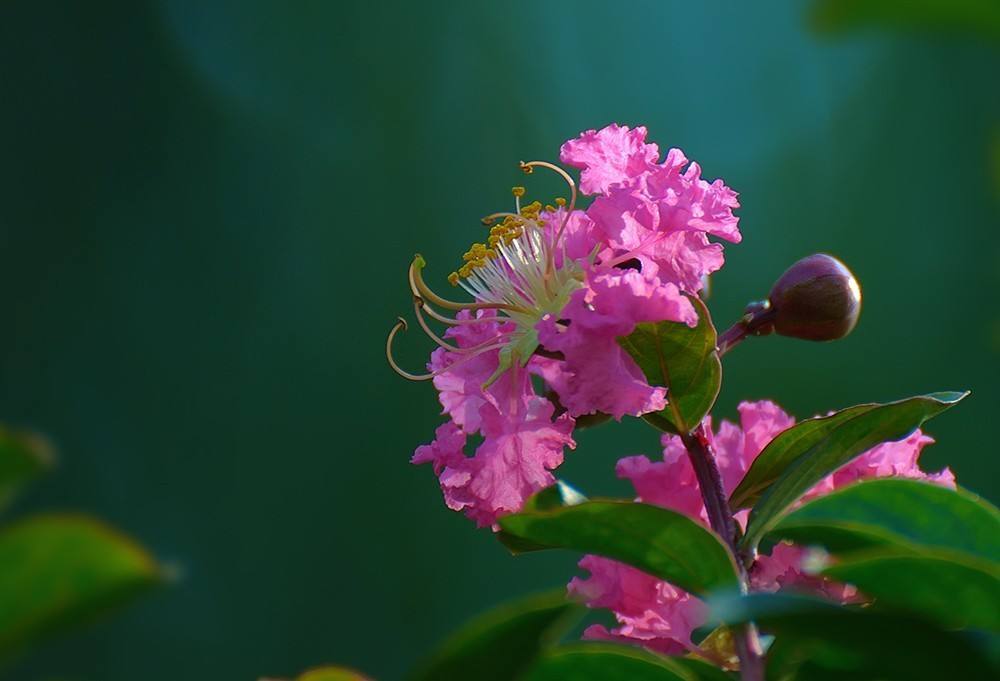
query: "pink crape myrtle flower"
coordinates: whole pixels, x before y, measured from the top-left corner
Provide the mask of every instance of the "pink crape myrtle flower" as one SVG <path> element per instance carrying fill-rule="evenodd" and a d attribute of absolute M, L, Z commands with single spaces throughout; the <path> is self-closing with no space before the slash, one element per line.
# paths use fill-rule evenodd
<path fill-rule="evenodd" d="M 564 446 L 573 447 L 571 418 L 565 415 L 552 419 L 554 408 L 550 401 L 540 397 L 523 399 L 516 413 L 503 413 L 490 401 L 481 406 L 480 415 L 484 440 L 471 458 L 465 455 L 466 433 L 451 420 L 438 427 L 435 442 L 418 447 L 412 459 L 413 463 L 432 463 L 448 507 L 463 512 L 480 526 L 493 526 L 500 515 L 518 511 L 529 495 L 556 482 L 550 471 L 562 463 Z"/>
<path fill-rule="evenodd" d="M 492 525 L 500 514 L 518 511 L 526 497 L 554 481 L 550 471 L 561 463 L 564 447 L 573 447 L 572 432 L 575 417 L 602 412 L 617 418 L 661 410 L 666 404 L 665 389 L 650 385 L 631 357 L 617 343 L 640 323 L 670 321 L 696 326 L 699 317 L 687 295 L 698 294 L 706 276 L 723 265 L 722 245 L 709 241 L 709 236 L 739 241 L 736 194 L 720 181 L 702 181 L 700 167 L 673 148 L 661 162 L 658 147 L 645 141 L 646 129 L 612 125 L 565 143 L 560 154 L 564 163 L 580 169 L 583 193 L 596 195 L 589 209 L 577 209 L 577 185 L 565 170 L 541 160 L 521 164 L 526 173 L 541 168 L 555 172 L 566 181 L 571 197 L 547 206 L 535 202 L 522 206 L 523 188 L 514 187 L 514 212 L 491 214 L 482 221 L 491 227 L 485 240 L 468 248 L 461 266 L 447 278 L 471 296 L 472 302 L 462 303 L 437 295 L 423 279 L 424 259 L 417 255 L 408 272 L 417 322 L 437 345 L 424 375 L 403 371 L 391 356 L 394 339 L 407 325 L 401 318 L 386 341 L 389 364 L 407 379 L 433 381 L 448 422 L 438 430 L 435 441 L 416 450 L 413 463 L 432 463 L 448 507 L 463 511 L 481 525 Z M 538 376 L 557 399 L 558 412 L 543 405 L 551 403 L 535 393 L 530 376 Z M 472 456 L 465 456 L 463 436 L 482 434 L 483 442 Z M 443 335 L 433 332 L 431 323 L 447 326 Z"/>
<path fill-rule="evenodd" d="M 696 598 L 634 568 L 598 556 L 585 556 L 578 565 L 590 573 L 586 578 L 575 577 L 568 585 L 569 592 L 592 607 L 612 609 L 619 625 L 610 630 L 598 625 L 588 628 L 584 638 L 622 640 L 670 654 L 682 654 L 694 648 L 690 633 L 704 623 L 704 607 Z M 617 475 L 632 482 L 638 501 L 659 505 L 685 514 L 708 526 L 708 520 L 693 469 L 679 437 L 665 434 L 663 460 L 654 462 L 644 456 L 622 458 L 617 465 Z M 777 435 L 795 423 L 794 419 L 770 401 L 740 403 L 740 426 L 724 421 L 714 433 L 707 427 L 727 494 L 731 494 L 762 449 Z M 927 475 L 918 467 L 919 452 L 933 440 L 918 430 L 905 439 L 876 446 L 821 481 L 805 497 L 816 497 L 858 480 L 877 477 L 894 476 L 925 480 L 954 488 L 954 477 L 948 469 Z M 797 590 L 819 595 L 843 603 L 859 598 L 855 588 L 809 574 L 807 567 L 809 549 L 782 542 L 768 555 L 760 555 L 750 571 L 750 587 L 757 591 Z M 744 529 L 748 513 L 744 511 L 735 516 Z"/>

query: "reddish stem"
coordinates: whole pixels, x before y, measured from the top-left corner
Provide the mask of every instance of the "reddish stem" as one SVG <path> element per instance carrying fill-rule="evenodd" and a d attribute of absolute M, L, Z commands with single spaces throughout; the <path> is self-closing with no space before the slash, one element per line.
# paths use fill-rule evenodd
<path fill-rule="evenodd" d="M 700 424 L 689 433 L 681 436 L 696 476 L 711 527 L 723 540 L 729 548 L 738 567 L 741 586 L 745 591 L 748 587 L 748 575 L 739 556 L 737 545 L 737 526 L 731 510 L 713 449 L 704 425 Z M 753 624 L 747 624 L 734 633 L 734 642 L 740 662 L 741 681 L 764 681 L 764 667 L 763 656 L 756 629 Z"/>

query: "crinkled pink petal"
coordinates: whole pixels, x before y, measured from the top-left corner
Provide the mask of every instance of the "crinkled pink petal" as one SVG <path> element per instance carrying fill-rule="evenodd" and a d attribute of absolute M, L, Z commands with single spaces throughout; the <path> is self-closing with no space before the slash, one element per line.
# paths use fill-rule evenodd
<path fill-rule="evenodd" d="M 492 524 L 499 515 L 519 511 L 527 497 L 556 481 L 550 472 L 562 463 L 564 447 L 576 447 L 572 437 L 573 420 L 565 415 L 551 421 L 554 408 L 550 402 L 542 398 L 532 398 L 527 409 L 515 415 L 502 414 L 491 405 L 484 406 L 482 411 L 484 443 L 478 448 L 474 458 L 478 465 L 476 473 L 469 486 L 471 493 L 479 500 L 476 511 L 480 525 Z"/>
<path fill-rule="evenodd" d="M 463 452 L 467 437 L 465 433 L 452 421 L 447 421 L 439 426 L 435 432 L 435 439 L 431 444 L 418 446 L 410 462 L 414 464 L 432 463 L 436 475 L 440 475 L 441 471 L 448 465 L 452 465 L 465 458 Z"/>
<path fill-rule="evenodd" d="M 645 192 L 655 204 L 658 217 L 658 226 L 660 230 L 672 231 L 686 229 L 696 230 L 737 243 L 742 239 L 738 227 L 738 219 L 731 211 L 739 207 L 738 194 L 725 185 L 721 178 L 709 183 L 701 178 L 701 169 L 698 163 L 692 161 L 682 173 L 678 163 L 660 165 L 644 178 Z M 678 151 L 678 160 L 684 155 Z"/>
<path fill-rule="evenodd" d="M 692 647 L 691 632 L 705 621 L 706 611 L 704 604 L 689 594 L 633 567 L 603 557 L 585 556 L 579 563 L 579 567 L 591 573 L 587 578 L 573 578 L 568 587 L 570 595 L 584 601 L 591 607 L 607 608 L 615 613 L 619 625 L 612 631 L 592 632 L 591 637 L 599 637 L 603 632 L 616 639 L 622 637 L 659 651 L 671 654 L 682 654 Z"/>
<path fill-rule="evenodd" d="M 663 435 L 662 442 L 664 449 L 662 462 L 653 463 L 643 456 L 622 458 L 617 467 L 618 477 L 629 479 L 635 488 L 638 500 L 676 510 L 699 520 L 707 525 L 707 517 L 695 474 L 681 439 L 673 435 Z M 739 405 L 742 428 L 724 420 L 711 438 L 726 493 L 731 493 L 742 479 L 752 462 L 767 443 L 779 433 L 794 424 L 794 420 L 770 401 L 744 402 Z M 710 420 L 706 420 L 710 432 Z"/>
<path fill-rule="evenodd" d="M 737 195 L 720 180 L 710 183 L 700 178 L 701 170 L 697 163 L 690 163 L 680 150 L 670 149 L 663 164 L 647 164 L 647 171 L 610 187 L 593 201 L 587 212 L 594 222 L 594 232 L 609 246 L 609 253 L 602 250 L 601 261 L 615 263 L 634 258 L 640 260 L 644 271 L 676 284 L 684 291 L 694 293 L 701 289 L 705 277 L 723 265 L 722 246 L 708 241 L 710 235 L 738 243 L 741 237 L 733 210 L 739 207 Z"/>
<path fill-rule="evenodd" d="M 552 420 L 554 408 L 548 400 L 538 397 L 514 396 L 518 403 L 510 412 L 502 412 L 493 401 L 484 402 L 480 411 L 483 441 L 472 457 L 466 457 L 463 451 L 466 436 L 454 423 L 448 422 L 438 428 L 436 441 L 418 448 L 413 458 L 413 463 L 432 463 L 437 474 L 448 508 L 462 511 L 480 526 L 493 526 L 500 515 L 520 510 L 528 496 L 555 482 L 550 471 L 562 464 L 564 447 L 576 447 L 572 437 L 573 419 L 566 415 Z"/>
<path fill-rule="evenodd" d="M 560 228 L 563 230 L 558 243 L 562 246 L 556 253 L 556 265 L 560 268 L 563 264 L 562 257 L 564 252 L 569 259 L 582 262 L 591 255 L 596 246 L 603 246 L 599 240 L 601 235 L 595 231 L 595 226 L 591 218 L 583 210 L 575 210 L 567 216 L 567 209 L 561 207 L 552 212 L 547 211 L 541 214 L 541 219 L 545 224 L 545 231 L 549 239 L 554 242 Z"/>
<path fill-rule="evenodd" d="M 567 414 L 553 420 L 554 407 L 551 402 L 534 394 L 532 374 L 543 374 L 558 384 L 561 362 L 534 356 L 526 369 L 516 366 L 507 371 L 484 392 L 481 384 L 486 378 L 476 372 L 454 391 L 461 399 L 463 411 L 451 410 L 452 419 L 438 427 L 434 442 L 417 448 L 412 460 L 415 464 L 432 463 L 448 508 L 462 511 L 481 526 L 493 525 L 499 515 L 520 510 L 527 496 L 555 482 L 550 471 L 561 464 L 563 448 L 576 446 L 571 437 L 574 421 Z M 484 438 L 473 456 L 466 456 L 464 450 L 473 422 Z M 474 342 L 479 331 L 462 328 L 456 334 L 460 347 L 463 341 Z M 474 399 L 479 405 L 475 421 L 468 417 L 468 408 Z"/>
<path fill-rule="evenodd" d="M 764 400 L 755 402 L 742 402 L 738 407 L 741 429 L 744 434 L 744 440 L 742 458 L 747 467 L 776 436 L 785 430 L 795 425 L 795 419 L 771 401 Z"/>
<path fill-rule="evenodd" d="M 640 646 L 649 650 L 663 655 L 676 656 L 684 655 L 690 651 L 690 646 L 686 646 L 673 638 L 643 637 L 643 632 L 637 631 L 633 628 L 629 635 L 611 632 L 604 625 L 594 624 L 587 627 L 581 635 L 582 640 L 598 641 L 606 641 L 625 645 Z"/>
<path fill-rule="evenodd" d="M 564 143 L 560 151 L 560 158 L 563 163 L 581 169 L 580 190 L 585 194 L 603 193 L 612 185 L 625 181 L 646 171 L 649 165 L 655 163 L 659 155 L 658 146 L 644 142 L 648 130 L 641 126 L 632 129 L 614 123 L 600 130 L 587 130 L 577 138 Z"/>
<path fill-rule="evenodd" d="M 626 414 L 637 415 L 665 408 L 665 392 L 663 388 L 650 386 L 638 366 L 618 344 L 617 339 L 632 332 L 636 324 L 642 322 L 672 320 L 694 325 L 698 316 L 689 300 L 682 295 L 674 284 L 666 284 L 633 270 L 616 270 L 588 276 L 588 287 L 576 291 L 563 311 L 561 321 L 547 315 L 537 326 L 541 343 L 547 350 L 561 352 L 565 358 L 566 377 L 564 388 L 559 394 L 560 400 L 572 416 L 601 412 L 620 418 Z"/>
<path fill-rule="evenodd" d="M 724 263 L 723 248 L 721 244 L 709 241 L 705 233 L 693 231 L 680 231 L 668 235 L 652 244 L 636 256 L 643 266 L 643 270 L 656 274 L 666 281 L 673 281 L 681 290 L 691 293 L 696 293 L 702 289 L 706 277 L 722 268 Z"/>
<path fill-rule="evenodd" d="M 808 573 L 804 566 L 811 550 L 784 542 L 775 545 L 769 555 L 765 554 L 758 556 L 750 572 L 751 589 L 755 591 L 773 592 L 784 590 L 822 596 L 839 603 L 854 602 L 858 597 L 858 592 L 855 586 L 840 583 Z"/>
<path fill-rule="evenodd" d="M 614 338 L 598 337 L 584 346 L 573 346 L 557 342 L 557 331 L 553 331 L 554 323 L 543 321 L 539 326 L 540 335 L 548 338 L 542 341 L 546 348 L 563 352 L 566 358 L 564 364 L 566 371 L 561 391 L 557 393 L 561 403 L 573 417 L 599 413 L 609 414 L 619 420 L 625 415 L 640 415 L 646 413 L 660 411 L 666 407 L 666 393 L 665 388 L 650 386 L 634 361 L 618 344 Z"/>
<path fill-rule="evenodd" d="M 614 250 L 627 252 L 631 255 L 640 256 L 660 239 L 669 235 L 665 232 L 659 234 L 656 207 L 652 199 L 637 188 L 620 188 L 607 195 L 597 197 L 587 210 L 587 215 L 592 219 L 595 233 Z"/>
<path fill-rule="evenodd" d="M 588 287 L 582 296 L 575 297 L 576 305 L 572 319 L 577 319 L 591 331 L 609 333 L 619 336 L 630 334 L 638 322 L 676 321 L 685 323 L 693 327 L 698 323 L 698 316 L 689 299 L 682 294 L 676 285 L 634 270 L 617 270 L 589 276 L 587 281 Z"/>
<path fill-rule="evenodd" d="M 435 440 L 431 444 L 419 446 L 411 460 L 413 464 L 431 463 L 439 481 L 446 505 L 453 510 L 459 511 L 473 504 L 475 500 L 466 490 L 473 473 L 472 461 L 464 455 L 464 447 L 466 443 L 466 434 L 455 423 L 448 421 L 437 428 Z"/>
<path fill-rule="evenodd" d="M 617 477 L 631 481 L 637 496 L 637 501 L 653 504 L 679 512 L 699 520 L 707 526 L 707 517 L 694 471 L 678 438 L 668 435 L 664 440 L 665 449 L 663 462 L 652 462 L 645 456 L 634 456 L 620 459 L 616 467 Z"/>
<path fill-rule="evenodd" d="M 841 487 L 858 480 L 880 477 L 898 477 L 928 481 L 951 488 L 955 487 L 954 474 L 947 468 L 936 473 L 928 474 L 919 468 L 918 459 L 923 448 L 935 441 L 918 429 L 902 440 L 883 443 L 866 452 L 833 474 L 834 487 Z"/>
<path fill-rule="evenodd" d="M 477 432 L 480 426 L 479 411 L 487 399 L 481 386 L 497 369 L 499 362 L 499 349 L 483 354 L 454 368 L 435 376 L 433 383 L 438 392 L 443 412 L 469 433 Z M 456 346 L 463 349 L 479 346 L 495 338 L 503 331 L 510 330 L 510 324 L 501 324 L 494 321 L 450 326 L 445 334 L 445 338 L 453 341 Z M 439 347 L 432 353 L 428 367 L 430 371 L 440 371 L 464 359 L 464 355 Z M 510 386 L 501 381 L 490 389 L 494 392 L 510 390 Z M 472 320 L 472 315 L 463 309 L 456 317 L 461 320 Z M 478 318 L 492 317 L 493 312 L 479 311 Z"/>

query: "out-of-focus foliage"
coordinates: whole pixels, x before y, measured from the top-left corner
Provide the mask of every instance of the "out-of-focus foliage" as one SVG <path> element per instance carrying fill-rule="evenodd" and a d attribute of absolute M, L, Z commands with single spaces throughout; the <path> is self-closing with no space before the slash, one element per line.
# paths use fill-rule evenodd
<path fill-rule="evenodd" d="M 992 0 L 815 0 L 811 10 L 811 20 L 817 29 L 825 31 L 838 31 L 864 27 L 877 27 L 895 29 L 920 29 L 931 32 L 937 32 L 943 29 L 984 35 L 994 40 L 1000 40 L 1000 4 Z"/>
<path fill-rule="evenodd" d="M 11 658 L 54 634 L 77 627 L 131 600 L 163 582 L 166 574 L 148 552 L 126 536 L 97 519 L 78 514 L 35 514 L 0 525 L 0 662 L 8 662 Z M 37 435 L 12 431 L 0 425 L 0 487 L 5 501 L 22 485 L 48 468 L 53 458 L 49 445 Z"/>
<path fill-rule="evenodd" d="M 44 439 L 33 433 L 13 431 L 0 425 L 0 509 L 9 503 L 19 487 L 42 474 L 53 465 L 53 456 L 51 447 Z"/>
<path fill-rule="evenodd" d="M 526 598 L 501 606 L 474 619 L 441 645 L 411 677 L 411 681 L 462 681 L 473 678 L 485 681 L 507 681 L 521 676 L 533 663 L 540 653 L 560 640 L 565 634 L 583 615 L 583 607 L 566 601 L 562 591 Z"/>
<path fill-rule="evenodd" d="M 163 582 L 163 572 L 147 552 L 128 538 L 96 519 L 77 515 L 36 515 L 0 528 L 0 624 L 0 657 L 8 656 L 53 633 L 72 628 L 110 609 L 128 602 L 138 595 Z"/>
<path fill-rule="evenodd" d="M 753 620 L 777 637 L 769 652 L 769 678 L 811 681 L 842 679 L 897 681 L 937 681 L 953 678 L 987 681 L 995 679 L 1000 669 L 992 662 L 985 643 L 963 632 L 955 632 L 920 617 L 882 610 L 848 608 L 805 597 L 781 594 L 753 594 L 749 596 L 726 595 L 715 599 L 713 610 L 717 620 L 731 624 Z"/>
<path fill-rule="evenodd" d="M 329 666 L 324 666 L 309 670 L 296 677 L 294 681 L 369 681 L 368 678 L 355 671 L 341 667 Z M 279 681 L 277 680 L 261 679 L 261 681 Z"/>

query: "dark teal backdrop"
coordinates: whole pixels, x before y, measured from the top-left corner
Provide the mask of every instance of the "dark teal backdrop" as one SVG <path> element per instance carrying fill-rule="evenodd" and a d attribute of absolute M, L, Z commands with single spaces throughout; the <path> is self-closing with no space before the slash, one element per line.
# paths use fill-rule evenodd
<path fill-rule="evenodd" d="M 774 397 L 799 417 L 851 404 L 935 390 L 971 388 L 973 397 L 932 424 L 931 468 L 950 462 L 965 485 L 996 500 L 1000 495 L 994 428 L 1000 403 L 1000 203 L 1000 51 L 986 39 L 961 34 L 862 32 L 823 37 L 807 29 L 803 3 L 586 2 L 429 3 L 235 2 L 4 3 L 0 11 L 0 419 L 50 433 L 61 451 L 59 469 L 22 499 L 15 512 L 39 508 L 89 508 L 140 538 L 181 573 L 179 582 L 114 618 L 38 650 L 15 666 L 13 679 L 61 678 L 99 681 L 257 678 L 338 660 L 392 680 L 445 632 L 479 609 L 526 590 L 563 583 L 574 573 L 574 556 L 554 554 L 511 559 L 489 535 L 443 507 L 431 470 L 407 464 L 412 449 L 432 436 L 439 412 L 430 386 L 404 383 L 388 370 L 382 356 L 384 334 L 409 304 L 404 271 L 415 250 L 425 253 L 438 283 L 479 231 L 477 216 L 507 206 L 520 158 L 556 158 L 561 140 L 612 121 L 647 125 L 654 141 L 679 147 L 741 193 L 744 243 L 729 248 L 710 303 L 719 324 L 727 324 L 793 260 L 817 250 L 833 252 L 854 267 L 864 286 L 865 310 L 855 335 L 835 345 L 813 345 L 781 339 L 751 340 L 729 357 L 717 415 L 732 417 L 739 399 Z M 590 493 L 625 494 L 612 468 L 620 455 L 656 452 L 656 436 L 633 421 L 584 433 L 562 473 Z M 417 368 L 429 345 L 415 333 L 403 338 L 403 358 Z M 557 188 L 538 177 L 538 192 Z"/>

